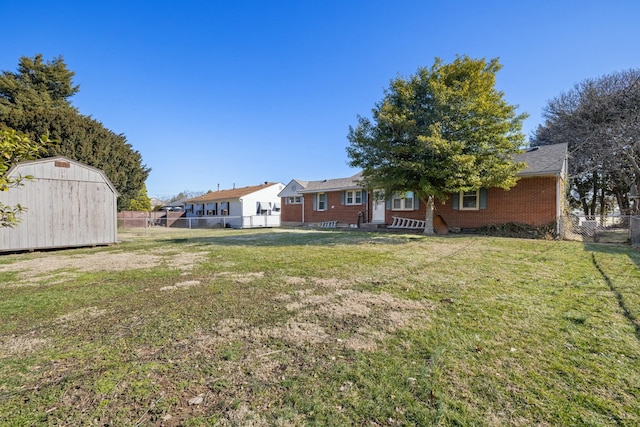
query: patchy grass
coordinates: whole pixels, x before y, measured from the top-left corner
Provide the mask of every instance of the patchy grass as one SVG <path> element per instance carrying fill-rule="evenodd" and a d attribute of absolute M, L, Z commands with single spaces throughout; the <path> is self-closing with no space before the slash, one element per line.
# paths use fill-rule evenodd
<path fill-rule="evenodd" d="M 467 236 L 443 237 L 352 232 L 273 230 L 145 230 L 121 231 L 123 243 L 111 247 L 1 256 L 0 263 L 0 425 L 334 425 L 637 425 L 640 421 L 640 256 L 624 246 Z"/>

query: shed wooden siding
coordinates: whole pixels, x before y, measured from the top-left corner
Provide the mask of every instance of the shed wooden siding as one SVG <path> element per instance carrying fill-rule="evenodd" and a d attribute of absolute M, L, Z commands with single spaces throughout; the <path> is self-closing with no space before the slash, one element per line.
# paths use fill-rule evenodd
<path fill-rule="evenodd" d="M 27 209 L 21 216 L 22 220 L 15 228 L 1 230 L 0 250 L 7 251 L 100 245 L 115 243 L 117 239 L 117 192 L 102 172 L 80 163 L 61 158 L 53 158 L 20 164 L 11 171 L 11 176 L 30 175 L 35 179 L 23 181 L 24 185 L 0 194 L 0 202 L 9 205 L 20 204 Z"/>

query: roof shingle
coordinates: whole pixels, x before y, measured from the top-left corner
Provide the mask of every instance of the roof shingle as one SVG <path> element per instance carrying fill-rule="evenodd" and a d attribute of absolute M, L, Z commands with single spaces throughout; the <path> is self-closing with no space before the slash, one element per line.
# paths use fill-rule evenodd
<path fill-rule="evenodd" d="M 362 172 L 358 172 L 357 174 L 347 178 L 330 179 L 318 181 L 307 181 L 307 185 L 305 185 L 304 189 L 299 190 L 299 193 L 305 193 L 327 191 L 331 191 L 355 189 L 361 189 L 362 187 L 359 183 L 362 177 Z M 299 179 L 298 182 L 302 182 Z"/>
<path fill-rule="evenodd" d="M 187 200 L 186 203 L 195 203 L 212 202 L 224 200 L 238 199 L 244 196 L 276 184 L 272 182 L 267 182 L 267 183 L 259 185 L 232 189 L 228 190 L 213 191 L 192 199 Z"/>
<path fill-rule="evenodd" d="M 564 164 L 567 154 L 567 143 L 557 144 L 533 147 L 520 154 L 514 155 L 514 160 L 518 162 L 525 162 L 526 166 L 517 176 L 548 175 L 557 175 L 564 172 Z"/>

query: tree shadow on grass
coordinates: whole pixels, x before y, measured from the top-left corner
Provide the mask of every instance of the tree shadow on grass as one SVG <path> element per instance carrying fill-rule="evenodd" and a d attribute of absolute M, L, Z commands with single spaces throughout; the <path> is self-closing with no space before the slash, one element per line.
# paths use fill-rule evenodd
<path fill-rule="evenodd" d="M 631 261 L 635 264 L 636 268 L 640 268 L 640 254 L 632 249 L 618 245 L 592 244 L 586 244 L 584 249 L 591 253 L 591 259 L 594 265 L 613 294 L 616 298 L 619 306 L 623 312 L 624 315 L 634 328 L 636 337 L 640 340 L 640 321 L 637 316 L 627 302 L 624 294 L 616 285 L 609 275 L 597 260 L 596 253 L 601 253 L 613 255 L 627 255 Z"/>

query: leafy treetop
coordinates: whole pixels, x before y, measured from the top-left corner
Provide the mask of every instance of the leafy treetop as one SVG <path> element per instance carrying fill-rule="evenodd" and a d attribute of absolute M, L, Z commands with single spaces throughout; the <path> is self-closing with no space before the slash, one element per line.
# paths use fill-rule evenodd
<path fill-rule="evenodd" d="M 41 54 L 37 54 L 34 58 L 20 57 L 17 73 L 5 71 L 0 75 L 0 105 L 3 109 L 9 106 L 22 109 L 45 108 L 72 108 L 69 99 L 79 91 L 79 85 L 73 85 L 72 79 L 75 73 L 67 68 L 62 56 L 57 57 L 50 61 L 44 61 Z"/>
<path fill-rule="evenodd" d="M 347 150 L 351 166 L 363 168 L 363 184 L 370 188 L 382 189 L 387 194 L 413 190 L 419 198 L 427 202 L 427 229 L 433 213 L 432 200 L 436 198 L 444 202 L 452 193 L 476 190 L 483 187 L 498 187 L 507 189 L 516 184 L 516 175 L 523 165 L 513 162 L 513 156 L 526 142 L 521 130 L 525 114 L 516 114 L 516 106 L 509 105 L 504 99 L 504 94 L 495 88 L 497 72 L 502 68 L 497 59 L 487 60 L 459 56 L 451 63 L 446 63 L 437 57 L 432 68 L 419 68 L 416 74 L 409 77 L 392 80 L 382 99 L 372 110 L 372 119 L 359 116 L 357 127 L 350 127 L 348 137 L 350 144 Z"/>
<path fill-rule="evenodd" d="M 119 192 L 118 205 L 119 210 L 131 209 L 132 200 L 142 200 L 145 207 L 146 205 L 140 191 L 146 192 L 144 185 L 150 171 L 142 162 L 142 156 L 127 141 L 124 135 L 115 133 L 105 127 L 97 120 L 81 114 L 71 106 L 69 100 L 80 88 L 71 81 L 74 73 L 67 69 L 61 56 L 49 62 L 43 61 L 41 55 L 37 55 L 33 58 L 21 57 L 17 73 L 4 72 L 0 77 L 0 124 L 20 131 L 32 137 L 48 133 L 57 142 L 47 146 L 40 156 L 54 156 L 61 155 L 103 170 Z"/>

